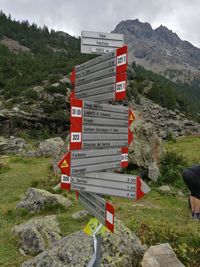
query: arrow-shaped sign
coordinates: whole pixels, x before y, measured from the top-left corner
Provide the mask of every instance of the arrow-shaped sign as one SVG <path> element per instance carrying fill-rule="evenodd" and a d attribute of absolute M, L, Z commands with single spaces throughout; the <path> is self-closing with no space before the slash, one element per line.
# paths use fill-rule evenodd
<path fill-rule="evenodd" d="M 71 99 L 70 136 L 70 149 L 73 150 L 95 148 L 93 149 L 101 148 L 122 147 L 126 147 L 130 144 L 133 139 L 133 136 L 130 130 L 128 130 L 128 125 L 132 123 L 133 115 L 134 115 L 127 107 L 117 106 L 106 104 L 99 104 L 95 102 L 85 100 L 75 99 Z"/>
<path fill-rule="evenodd" d="M 98 195 L 84 192 L 79 192 L 78 197 L 78 201 L 94 216 L 104 225 L 112 232 L 114 232 L 114 208 L 112 204 L 99 196 Z"/>
<path fill-rule="evenodd" d="M 126 94 L 126 84 L 127 75 L 126 77 L 127 61 L 127 46 L 123 46 L 112 52 L 91 60 L 75 67 L 72 73 L 70 78 L 72 83 L 75 88 L 75 97 L 81 99 L 85 99 L 93 101 L 98 102 L 113 100 L 121 100 L 125 98 Z"/>
<path fill-rule="evenodd" d="M 70 177 L 70 176 L 83 174 L 91 172 L 107 170 L 108 169 L 118 168 L 123 167 L 127 167 L 128 165 L 128 148 L 126 147 L 122 147 L 124 148 L 114 149 L 89 150 L 74 151 L 72 152 L 68 151 L 59 162 L 58 165 L 61 171 L 61 173 L 66 175 Z"/>
<path fill-rule="evenodd" d="M 89 173 L 81 176 L 73 176 L 69 178 L 68 176 L 64 175 L 61 176 L 61 186 L 63 189 L 79 191 L 86 192 L 91 192 L 99 194 L 129 198 L 137 200 L 142 197 L 150 191 L 150 189 L 146 183 L 138 176 L 134 175 L 125 175 L 117 173 L 99 172 Z"/>

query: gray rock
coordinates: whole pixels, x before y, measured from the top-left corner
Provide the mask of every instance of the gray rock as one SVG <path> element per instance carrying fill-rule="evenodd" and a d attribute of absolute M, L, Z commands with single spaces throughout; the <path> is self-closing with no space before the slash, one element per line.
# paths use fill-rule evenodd
<path fill-rule="evenodd" d="M 22 224 L 13 227 L 12 231 L 14 235 L 18 238 L 20 246 L 21 251 L 22 251 L 27 254 L 36 255 L 41 252 L 43 251 L 55 242 L 61 238 L 61 232 L 60 228 L 59 223 L 55 215 L 50 215 L 52 216 L 48 216 L 41 218 L 35 218 L 28 221 Z"/>
<path fill-rule="evenodd" d="M 52 138 L 44 140 L 40 143 L 36 151 L 36 156 L 51 156 L 59 154 L 61 150 L 64 145 L 64 141 L 59 137 L 54 137 L 56 138 Z"/>
<path fill-rule="evenodd" d="M 171 188 L 167 185 L 162 185 L 164 186 L 160 186 L 158 189 L 160 192 L 169 193 L 171 192 Z"/>
<path fill-rule="evenodd" d="M 0 154 L 16 154 L 21 155 L 25 153 L 29 147 L 28 146 L 25 140 L 21 138 L 10 137 L 10 139 L 7 139 L 2 136 L 0 136 Z"/>
<path fill-rule="evenodd" d="M 142 262 L 142 267 L 184 267 L 184 266 L 179 260 L 171 247 L 168 243 L 164 243 L 166 244 L 163 244 L 152 246 L 148 249 L 144 255 Z"/>
<path fill-rule="evenodd" d="M 72 213 L 72 218 L 75 219 L 79 219 L 84 217 L 88 215 L 90 213 L 88 211 L 84 210 L 77 212 L 73 214 Z"/>
<path fill-rule="evenodd" d="M 54 266 L 59 267 L 82 267 L 87 265 L 93 253 L 93 238 L 87 235 L 80 231 L 62 239 L 52 246 L 52 248 L 45 251 L 40 254 L 34 258 L 22 264 L 22 267 L 39 267 L 41 266 L 50 267 Z M 120 221 L 116 220 L 115 223 L 115 234 L 108 232 L 105 233 L 102 239 L 102 266 L 111 267 L 122 267 L 129 266 L 134 267 L 138 266 L 140 262 L 145 251 L 139 240 L 136 235 L 123 225 Z"/>
<path fill-rule="evenodd" d="M 149 175 L 149 178 L 154 179 L 152 180 L 156 181 L 159 175 L 159 170 L 158 165 L 160 161 L 164 151 L 164 147 L 163 146 L 162 141 L 157 135 L 154 130 L 153 124 L 149 123 L 145 123 L 140 117 L 136 115 L 136 120 L 131 124 L 130 128 L 134 135 L 134 137 L 133 141 L 130 145 L 129 150 L 129 162 L 134 165 L 136 165 L 145 169 Z"/>
<path fill-rule="evenodd" d="M 158 166 L 156 162 L 152 162 L 154 163 L 149 164 L 148 171 L 148 176 L 151 180 L 156 181 L 160 174 L 160 172 Z"/>
<path fill-rule="evenodd" d="M 68 79 L 70 78 L 64 77 L 63 78 L 59 80 L 59 82 L 67 84 L 71 84 L 71 81 Z"/>
<path fill-rule="evenodd" d="M 45 190 L 33 188 L 28 188 L 25 195 L 17 205 L 16 208 L 23 208 L 28 210 L 32 212 L 39 211 L 37 210 L 42 210 L 47 206 L 61 205 L 66 208 L 70 206 L 71 205 L 71 201 L 62 196 L 57 194 L 53 194 Z"/>
<path fill-rule="evenodd" d="M 32 88 L 34 89 L 33 90 L 38 93 L 42 93 L 44 91 L 44 87 L 42 86 L 36 86 Z"/>

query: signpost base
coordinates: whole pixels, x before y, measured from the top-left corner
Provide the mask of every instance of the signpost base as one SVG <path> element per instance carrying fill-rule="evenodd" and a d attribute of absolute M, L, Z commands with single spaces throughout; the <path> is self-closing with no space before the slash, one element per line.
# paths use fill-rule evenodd
<path fill-rule="evenodd" d="M 101 233 L 97 234 L 96 235 L 103 225 L 101 223 L 93 233 L 94 243 L 94 254 L 93 254 L 91 259 L 87 266 L 88 267 L 100 267 L 101 259 L 101 242 L 102 240 Z"/>

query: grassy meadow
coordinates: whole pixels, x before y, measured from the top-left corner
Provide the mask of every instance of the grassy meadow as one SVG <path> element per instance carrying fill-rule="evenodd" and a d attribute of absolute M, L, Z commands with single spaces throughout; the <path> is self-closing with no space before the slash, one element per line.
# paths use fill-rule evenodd
<path fill-rule="evenodd" d="M 15 209 L 16 205 L 27 189 L 29 187 L 36 187 L 46 189 L 52 192 L 52 188 L 59 181 L 59 177 L 53 175 L 51 167 L 51 159 L 43 157 L 41 158 L 23 158 L 15 156 L 0 156 L 0 253 L 0 266 L 11 267 L 17 267 L 30 256 L 22 257 L 19 253 L 19 245 L 11 233 L 12 227 L 29 219 L 36 216 L 51 214 L 57 214 L 62 230 L 63 236 L 84 228 L 90 218 L 88 216 L 79 220 L 75 220 L 71 218 L 72 213 L 83 209 L 76 201 L 74 193 L 70 193 L 62 192 L 62 194 L 67 196 L 73 202 L 72 206 L 67 209 L 57 208 L 45 210 L 36 214 L 30 214 L 24 210 L 19 210 Z M 150 245 L 158 244 L 161 242 L 169 242 L 177 254 L 180 260 L 188 267 L 200 267 L 200 222 L 191 219 L 190 211 L 187 204 L 187 196 L 183 197 L 179 197 L 177 193 L 178 189 L 182 190 L 180 182 L 180 188 L 175 188 L 171 194 L 162 194 L 158 191 L 156 183 L 150 182 L 151 192 L 141 200 L 136 202 L 127 199 L 115 198 L 111 199 L 115 206 L 116 210 L 116 218 L 120 219 L 131 229 L 137 233 L 143 243 Z M 200 162 L 200 138 L 196 137 L 185 137 L 170 143 L 166 143 L 166 149 L 169 151 L 175 151 L 183 155 L 189 164 Z"/>

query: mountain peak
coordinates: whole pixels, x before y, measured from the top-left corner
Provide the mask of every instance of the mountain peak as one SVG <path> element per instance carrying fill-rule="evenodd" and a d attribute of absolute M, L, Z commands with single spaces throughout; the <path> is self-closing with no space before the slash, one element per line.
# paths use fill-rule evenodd
<path fill-rule="evenodd" d="M 116 27 L 114 31 L 115 32 L 119 32 L 124 30 L 125 31 L 128 33 L 128 32 L 133 35 L 137 37 L 138 38 L 149 38 L 152 36 L 153 32 L 153 30 L 150 24 L 146 22 L 145 23 L 138 21 L 140 20 L 136 18 L 135 20 L 128 20 L 120 22 Z"/>
<path fill-rule="evenodd" d="M 164 73 L 171 69 L 186 71 L 195 73 L 200 71 L 200 50 L 188 42 L 181 40 L 177 34 L 170 30 L 165 26 L 161 25 L 157 28 L 153 30 L 150 24 L 146 22 L 145 23 L 141 22 L 137 19 L 122 21 L 118 24 L 113 32 L 119 33 L 123 33 L 125 36 L 125 41 L 129 46 L 129 61 L 133 60 L 138 64 L 142 65 L 146 68 L 155 71 Z"/>

